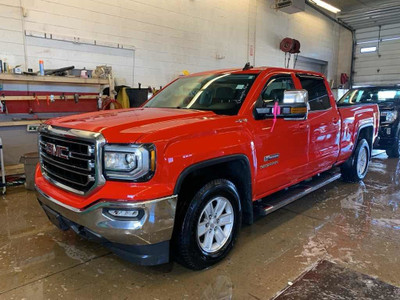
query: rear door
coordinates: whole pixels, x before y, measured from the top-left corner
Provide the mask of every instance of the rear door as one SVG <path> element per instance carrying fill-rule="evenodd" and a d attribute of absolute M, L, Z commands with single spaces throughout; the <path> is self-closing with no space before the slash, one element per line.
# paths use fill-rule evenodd
<path fill-rule="evenodd" d="M 303 89 L 308 91 L 310 109 L 308 117 L 310 128 L 309 163 L 310 170 L 314 172 L 323 171 L 329 169 L 337 160 L 340 149 L 340 116 L 335 103 L 333 96 L 328 87 L 326 80 L 322 77 L 297 74 Z"/>

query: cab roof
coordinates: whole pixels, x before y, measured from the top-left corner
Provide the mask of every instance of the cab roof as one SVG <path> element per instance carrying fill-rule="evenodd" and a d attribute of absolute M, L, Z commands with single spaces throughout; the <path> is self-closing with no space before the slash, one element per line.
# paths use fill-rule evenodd
<path fill-rule="evenodd" d="M 297 69 L 290 69 L 279 67 L 262 66 L 258 67 L 254 67 L 246 70 L 244 70 L 240 68 L 233 68 L 214 70 L 206 71 L 202 72 L 194 73 L 188 76 L 199 76 L 204 75 L 223 74 L 230 73 L 239 74 L 259 74 L 265 72 L 265 73 L 274 72 L 283 72 L 281 73 L 290 72 L 299 73 L 317 76 L 324 77 L 324 75 L 323 74 L 312 71 L 303 70 Z"/>

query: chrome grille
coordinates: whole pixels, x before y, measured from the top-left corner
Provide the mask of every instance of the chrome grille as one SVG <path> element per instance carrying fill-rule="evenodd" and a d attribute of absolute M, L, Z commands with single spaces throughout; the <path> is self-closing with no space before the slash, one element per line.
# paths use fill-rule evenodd
<path fill-rule="evenodd" d="M 78 194 L 85 194 L 92 190 L 97 185 L 101 184 L 104 179 L 100 171 L 101 167 L 99 159 L 101 149 L 98 138 L 100 134 L 82 131 L 74 130 L 55 129 L 50 126 L 46 126 L 40 129 L 39 138 L 39 144 L 40 162 L 43 175 L 51 182 L 60 187 Z"/>

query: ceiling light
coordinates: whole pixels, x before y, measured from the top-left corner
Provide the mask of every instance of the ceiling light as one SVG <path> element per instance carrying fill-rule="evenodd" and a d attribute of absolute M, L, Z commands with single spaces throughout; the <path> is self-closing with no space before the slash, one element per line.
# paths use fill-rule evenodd
<path fill-rule="evenodd" d="M 329 4 L 324 1 L 320 0 L 314 0 L 310 1 L 321 7 L 336 14 L 337 13 L 341 11 L 341 10 Z"/>

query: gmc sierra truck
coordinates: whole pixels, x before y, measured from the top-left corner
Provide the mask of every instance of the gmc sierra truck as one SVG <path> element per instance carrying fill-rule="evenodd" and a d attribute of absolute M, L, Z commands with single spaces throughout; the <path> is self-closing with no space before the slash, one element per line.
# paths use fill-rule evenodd
<path fill-rule="evenodd" d="M 338 108 L 326 79 L 319 73 L 270 67 L 234 69 L 205 72 L 182 77 L 172 82 L 140 108 L 96 112 L 58 118 L 47 121 L 39 130 L 39 142 L 40 162 L 36 170 L 35 178 L 38 200 L 50 220 L 62 230 L 72 229 L 80 235 L 99 242 L 127 260 L 144 265 L 166 264 L 172 256 L 186 267 L 197 270 L 206 268 L 223 259 L 233 248 L 242 224 L 252 224 L 255 216 L 259 214 L 265 215 L 339 178 L 352 182 L 362 180 L 367 174 L 373 144 L 378 133 L 379 113 L 377 104 L 364 104 Z"/>

